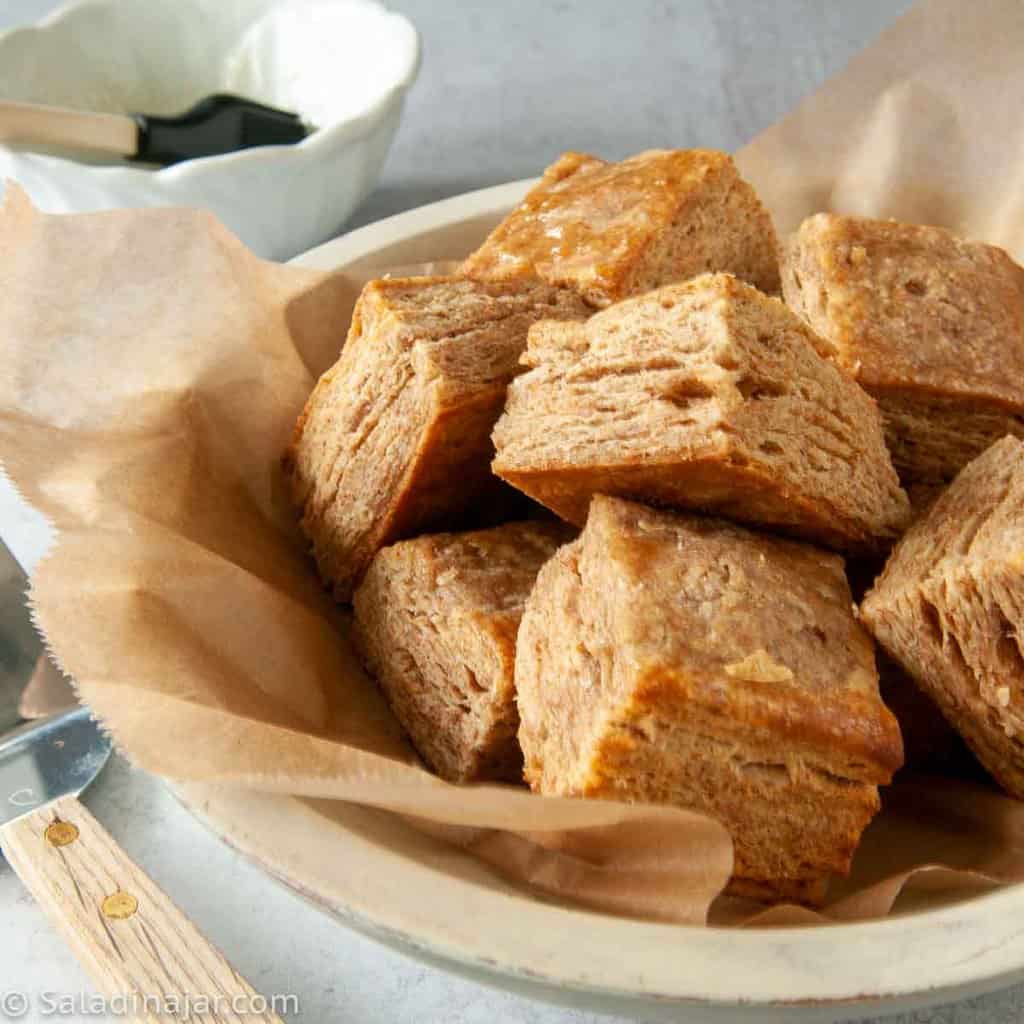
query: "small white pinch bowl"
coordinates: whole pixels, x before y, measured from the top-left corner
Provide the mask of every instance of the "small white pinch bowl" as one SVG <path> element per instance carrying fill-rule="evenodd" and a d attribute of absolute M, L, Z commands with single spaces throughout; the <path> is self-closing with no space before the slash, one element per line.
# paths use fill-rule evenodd
<path fill-rule="evenodd" d="M 410 21 L 374 0 L 179 0 L 167 4 L 142 0 L 85 0 L 64 6 L 39 24 L 0 33 L 0 98 L 115 113 L 179 114 L 208 94 L 227 91 L 294 112 L 317 129 L 297 145 L 256 148 L 188 161 L 162 169 L 88 156 L 0 145 L 0 182 L 13 178 L 47 213 L 161 205 L 201 207 L 213 212 L 258 255 L 281 260 L 335 235 L 376 182 L 399 123 L 404 99 L 419 68 L 419 36 Z"/>

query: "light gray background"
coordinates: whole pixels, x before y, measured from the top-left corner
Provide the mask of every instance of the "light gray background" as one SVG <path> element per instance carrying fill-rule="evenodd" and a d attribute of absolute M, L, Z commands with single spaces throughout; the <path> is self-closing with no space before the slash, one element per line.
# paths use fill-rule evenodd
<path fill-rule="evenodd" d="M 507 3 L 445 0 L 390 0 L 416 22 L 424 39 L 424 66 L 379 188 L 353 219 L 351 227 L 465 190 L 536 174 L 559 151 L 575 147 L 613 158 L 654 146 L 736 148 L 778 118 L 911 5 L 905 0 L 724 0 L 674 3 L 639 0 L 511 0 Z M 495 992 L 406 960 L 337 925 L 251 868 L 197 825 L 158 783 L 115 760 L 87 796 L 91 809 L 261 992 L 297 993 L 306 1022 L 493 1024 L 497 1021 L 542 1024 L 594 1024 L 611 1019 L 558 1010 Z M 0 861 L 0 990 L 15 987 L 30 991 L 89 991 L 88 981 L 9 870 Z M 889 1020 L 973 1024 L 1019 1021 L 1024 1015 L 1024 989 Z M 48 0 L 0 0 L 0 28 L 36 19 L 56 5 Z M 25 546 L 25 530 L 0 508 L 0 532 Z"/>

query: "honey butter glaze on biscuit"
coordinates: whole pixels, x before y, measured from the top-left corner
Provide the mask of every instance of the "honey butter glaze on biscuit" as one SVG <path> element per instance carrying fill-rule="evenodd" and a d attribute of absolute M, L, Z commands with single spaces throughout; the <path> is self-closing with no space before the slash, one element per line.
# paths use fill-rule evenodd
<path fill-rule="evenodd" d="M 776 528 L 843 550 L 882 549 L 900 534 L 910 511 L 885 447 L 879 413 L 869 396 L 818 351 L 821 341 L 787 306 L 728 275 L 714 274 L 666 287 L 604 310 L 582 323 L 541 323 L 532 328 L 524 361 L 531 368 L 510 387 L 505 411 L 495 430 L 495 473 L 568 520 L 581 526 L 594 493 L 614 494 L 660 505 L 698 509 Z"/>
<path fill-rule="evenodd" d="M 828 343 L 836 361 L 850 371 L 879 403 L 894 464 L 906 484 L 949 481 L 965 464 L 1006 433 L 1024 435 L 1024 271 L 1001 248 L 963 241 L 944 229 L 821 213 L 806 220 L 786 247 L 782 284 L 786 299 Z"/>
<path fill-rule="evenodd" d="M 456 782 L 491 780 L 522 781 L 522 757 L 516 737 L 518 724 L 513 675 L 516 635 L 524 602 L 542 565 L 574 533 L 561 523 L 511 523 L 490 530 L 426 536 L 398 543 L 378 552 L 354 599 L 356 644 L 371 674 L 377 678 L 395 713 L 425 761 L 443 777 Z"/>
<path fill-rule="evenodd" d="M 1011 794 L 1024 800 L 1024 658 L 1021 639 L 1024 632 L 1024 442 L 1008 436 L 974 459 L 898 543 L 875 587 L 863 601 L 860 614 L 879 642 L 931 698 L 993 776 Z"/>
<path fill-rule="evenodd" d="M 527 604 L 519 631 L 515 674 L 526 779 L 540 793 L 672 804 L 706 812 L 730 829 L 736 850 L 732 892 L 767 899 L 820 900 L 829 874 L 846 872 L 862 831 L 879 808 L 877 785 L 888 782 L 903 758 L 898 726 L 879 698 L 871 639 L 855 620 L 841 558 L 800 543 L 761 535 L 719 520 L 654 510 L 633 502 L 595 497 L 584 532 L 543 567 Z"/>
<path fill-rule="evenodd" d="M 771 220 L 750 185 L 741 179 L 729 155 L 711 150 L 651 150 L 614 164 L 582 154 L 566 153 L 546 171 L 539 183 L 464 264 L 463 273 L 482 280 L 498 280 L 535 275 L 550 283 L 572 287 L 597 308 L 708 271 L 728 271 L 770 293 L 779 290 L 777 240 Z"/>
<path fill-rule="evenodd" d="M 284 465 L 321 575 L 339 600 L 348 600 L 375 552 L 388 543 L 430 527 L 443 526 L 473 503 L 492 482 L 489 465 L 493 452 L 489 434 L 502 408 L 507 384 L 517 371 L 529 326 L 541 318 L 582 318 L 587 309 L 573 293 L 534 282 L 478 283 L 445 276 L 372 281 L 365 287 L 356 306 L 348 338 L 338 362 L 320 378 L 300 418 Z"/>

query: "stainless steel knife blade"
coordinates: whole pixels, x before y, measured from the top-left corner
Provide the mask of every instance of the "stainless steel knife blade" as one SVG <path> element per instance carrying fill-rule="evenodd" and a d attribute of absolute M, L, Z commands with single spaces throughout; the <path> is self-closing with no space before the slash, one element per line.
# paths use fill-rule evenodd
<path fill-rule="evenodd" d="M 7 547 L 0 540 L 0 827 L 60 797 L 79 794 L 102 768 L 110 753 L 110 743 L 85 709 L 76 706 L 33 723 L 22 723 L 19 706 L 23 690 L 36 671 L 41 657 L 45 658 L 42 642 L 31 622 L 26 604 L 27 577 Z"/>
<path fill-rule="evenodd" d="M 0 827 L 64 796 L 77 796 L 91 783 L 107 761 L 112 747 L 85 707 L 78 707 L 35 722 L 27 723 L 0 737 Z"/>

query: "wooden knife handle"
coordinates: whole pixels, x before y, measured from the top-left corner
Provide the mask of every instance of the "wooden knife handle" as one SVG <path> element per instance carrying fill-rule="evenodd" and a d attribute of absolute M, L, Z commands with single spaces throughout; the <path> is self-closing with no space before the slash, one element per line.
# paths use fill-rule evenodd
<path fill-rule="evenodd" d="M 77 799 L 68 796 L 0 828 L 0 849 L 42 908 L 60 928 L 82 964 L 105 996 L 118 998 L 117 1010 L 126 1012 L 128 1021 L 152 1022 L 186 1019 L 207 1022 L 281 1022 L 267 1001 L 257 994 L 145 873 L 141 871 Z"/>
<path fill-rule="evenodd" d="M 134 156 L 138 148 L 138 125 L 131 116 L 91 112 L 22 102 L 0 101 L 0 141 L 28 145 L 52 146 L 94 150 L 124 156 Z"/>

